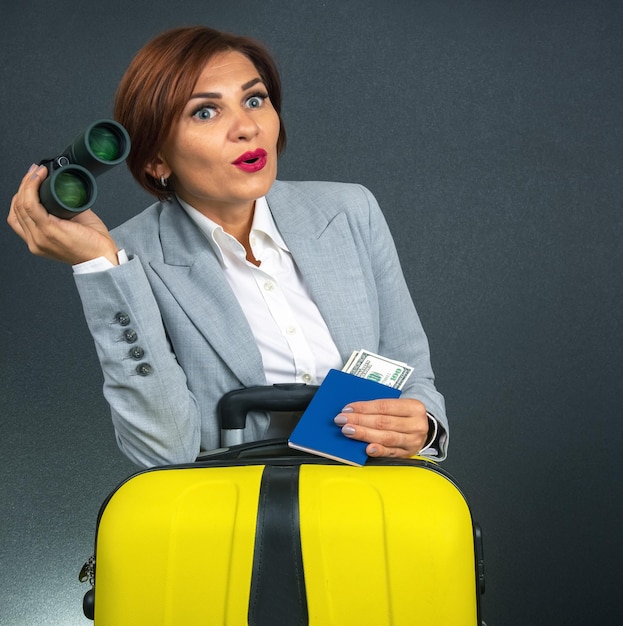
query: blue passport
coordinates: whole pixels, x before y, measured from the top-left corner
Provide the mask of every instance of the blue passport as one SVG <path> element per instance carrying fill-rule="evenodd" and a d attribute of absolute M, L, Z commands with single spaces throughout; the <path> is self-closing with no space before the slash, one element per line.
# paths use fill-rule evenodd
<path fill-rule="evenodd" d="M 402 391 L 380 383 L 337 370 L 331 369 L 322 383 L 288 439 L 288 445 L 293 448 L 356 466 L 363 466 L 367 459 L 366 448 L 368 443 L 350 439 L 342 434 L 340 427 L 334 423 L 334 419 L 349 402 L 399 397 Z"/>

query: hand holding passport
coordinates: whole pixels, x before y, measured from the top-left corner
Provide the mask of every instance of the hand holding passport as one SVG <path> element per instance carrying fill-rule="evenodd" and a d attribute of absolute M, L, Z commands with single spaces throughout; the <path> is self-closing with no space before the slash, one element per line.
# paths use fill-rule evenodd
<path fill-rule="evenodd" d="M 330 370 L 290 436 L 288 443 L 290 447 L 357 466 L 363 465 L 368 458 L 366 453 L 367 443 L 345 437 L 334 422 L 334 418 L 350 402 L 391 398 L 398 398 L 405 383 L 414 369 L 405 364 L 362 349 L 354 351 L 342 370 Z"/>

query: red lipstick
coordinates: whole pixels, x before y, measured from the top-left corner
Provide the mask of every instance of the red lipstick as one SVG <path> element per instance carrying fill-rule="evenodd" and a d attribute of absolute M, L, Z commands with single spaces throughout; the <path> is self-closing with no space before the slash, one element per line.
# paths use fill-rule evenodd
<path fill-rule="evenodd" d="M 239 156 L 232 164 L 242 170 L 250 173 L 259 171 L 264 168 L 267 162 L 267 152 L 263 149 L 259 148 L 255 150 L 246 152 Z"/>

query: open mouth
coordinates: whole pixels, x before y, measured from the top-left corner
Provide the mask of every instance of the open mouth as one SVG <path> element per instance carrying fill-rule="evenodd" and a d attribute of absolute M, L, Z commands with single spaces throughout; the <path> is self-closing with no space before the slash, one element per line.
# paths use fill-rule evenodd
<path fill-rule="evenodd" d="M 265 158 L 267 155 L 266 151 L 260 148 L 252 151 L 246 152 L 238 157 L 233 163 L 234 165 L 238 165 L 242 163 L 249 164 L 253 164 L 257 163 L 260 159 Z"/>
<path fill-rule="evenodd" d="M 267 152 L 260 148 L 255 150 L 246 152 L 238 157 L 233 163 L 233 165 L 246 172 L 255 172 L 263 169 L 267 161 Z"/>

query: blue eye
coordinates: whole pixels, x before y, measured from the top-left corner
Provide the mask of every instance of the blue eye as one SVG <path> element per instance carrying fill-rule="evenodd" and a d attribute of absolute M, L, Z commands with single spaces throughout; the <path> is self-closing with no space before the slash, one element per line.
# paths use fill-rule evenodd
<path fill-rule="evenodd" d="M 269 96 L 261 94 L 257 94 L 252 96 L 247 99 L 246 104 L 248 108 L 255 109 L 260 108 L 264 104 L 264 100 Z"/>
<path fill-rule="evenodd" d="M 200 120 L 209 120 L 216 116 L 216 111 L 214 107 L 205 105 L 201 107 L 194 112 L 193 116 Z"/>

